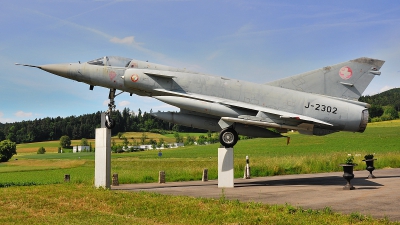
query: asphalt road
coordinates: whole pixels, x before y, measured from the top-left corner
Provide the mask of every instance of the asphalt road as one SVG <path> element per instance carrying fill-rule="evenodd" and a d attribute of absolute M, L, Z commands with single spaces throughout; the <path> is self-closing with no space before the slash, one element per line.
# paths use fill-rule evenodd
<path fill-rule="evenodd" d="M 354 186 L 356 190 L 343 190 L 344 185 L 348 182 L 342 177 L 343 172 L 277 176 L 246 179 L 235 179 L 235 188 L 224 188 L 224 194 L 227 199 L 245 201 L 260 202 L 268 204 L 283 204 L 287 203 L 294 206 L 300 206 L 304 209 L 322 209 L 329 206 L 333 211 L 349 214 L 353 212 L 357 212 L 366 215 L 370 215 L 375 218 L 381 218 L 386 217 L 392 221 L 400 221 L 400 169 L 383 169 L 374 171 L 375 179 L 367 179 L 369 171 L 354 171 L 355 177 L 351 182 Z M 220 198 L 222 194 L 222 189 L 218 187 L 218 180 L 204 182 L 200 181 L 180 182 L 173 182 L 162 184 L 155 183 L 143 184 L 125 184 L 118 186 L 113 186 L 111 190 L 140 191 L 155 192 L 168 195 L 176 195 L 200 197 L 213 198 Z"/>

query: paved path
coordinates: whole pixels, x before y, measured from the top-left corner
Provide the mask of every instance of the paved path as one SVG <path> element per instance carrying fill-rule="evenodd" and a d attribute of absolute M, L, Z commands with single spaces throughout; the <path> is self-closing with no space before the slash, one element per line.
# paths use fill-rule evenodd
<path fill-rule="evenodd" d="M 368 171 L 354 171 L 355 177 L 351 182 L 356 189 L 354 190 L 342 190 L 346 182 L 342 176 L 344 172 L 294 175 L 289 175 L 246 179 L 235 179 L 235 188 L 224 188 L 224 194 L 227 199 L 246 201 L 260 202 L 268 204 L 283 204 L 287 203 L 294 206 L 300 206 L 304 209 L 322 209 L 329 206 L 333 211 L 345 213 L 357 212 L 377 218 L 381 218 L 386 217 L 393 221 L 400 221 L 400 168 L 398 169 L 390 169 L 376 170 L 372 173 L 378 178 L 374 179 L 365 179 L 369 173 Z M 180 195 L 211 198 L 220 198 L 222 194 L 222 189 L 218 187 L 218 180 L 213 180 L 206 182 L 197 181 L 183 182 L 171 182 L 164 184 L 153 183 L 147 184 L 126 184 L 112 187 L 113 190 L 138 191 L 143 191 L 156 192 L 169 195 Z"/>

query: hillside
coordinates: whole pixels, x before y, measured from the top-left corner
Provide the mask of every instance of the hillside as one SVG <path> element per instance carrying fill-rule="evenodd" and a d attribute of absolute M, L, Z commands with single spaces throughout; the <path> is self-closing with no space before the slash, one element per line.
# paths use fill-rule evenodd
<path fill-rule="evenodd" d="M 359 102 L 360 101 L 368 103 L 372 105 L 381 106 L 392 106 L 397 110 L 395 111 L 400 111 L 400 88 L 395 88 L 375 95 L 369 96 L 362 96 L 359 98 Z"/>

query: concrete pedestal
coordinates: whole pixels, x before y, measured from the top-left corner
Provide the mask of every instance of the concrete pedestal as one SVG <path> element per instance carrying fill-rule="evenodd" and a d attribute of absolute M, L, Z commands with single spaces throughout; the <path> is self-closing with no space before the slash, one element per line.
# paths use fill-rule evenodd
<path fill-rule="evenodd" d="M 95 147 L 96 145 L 95 152 L 95 187 L 99 188 L 100 187 L 106 188 L 110 188 L 111 180 L 111 130 L 106 128 L 97 128 L 95 136 Z"/>
<path fill-rule="evenodd" d="M 221 188 L 233 188 L 234 186 L 234 157 L 233 148 L 218 148 L 218 187 Z"/>

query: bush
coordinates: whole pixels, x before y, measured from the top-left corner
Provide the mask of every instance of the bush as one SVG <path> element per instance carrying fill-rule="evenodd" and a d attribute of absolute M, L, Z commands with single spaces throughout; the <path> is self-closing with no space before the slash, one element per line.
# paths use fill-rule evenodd
<path fill-rule="evenodd" d="M 37 154 L 45 154 L 46 151 L 44 147 L 40 147 L 37 152 Z"/>
<path fill-rule="evenodd" d="M 17 154 L 16 149 L 16 143 L 9 140 L 5 140 L 0 142 L 0 162 L 6 162 L 15 154 Z"/>

